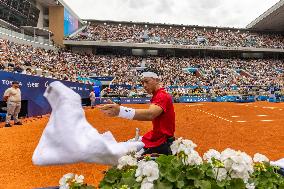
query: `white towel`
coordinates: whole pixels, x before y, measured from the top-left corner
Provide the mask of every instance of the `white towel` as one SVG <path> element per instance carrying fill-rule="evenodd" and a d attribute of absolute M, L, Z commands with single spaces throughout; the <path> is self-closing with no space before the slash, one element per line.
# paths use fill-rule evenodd
<path fill-rule="evenodd" d="M 275 166 L 279 166 L 279 167 L 284 169 L 284 158 L 281 159 L 276 161 L 271 161 L 271 164 Z"/>
<path fill-rule="evenodd" d="M 33 154 L 32 160 L 35 165 L 40 165 L 63 164 L 81 162 L 92 162 L 101 164 L 114 165 L 118 163 L 118 159 L 127 153 L 131 150 L 136 150 L 138 151 L 142 149 L 144 145 L 142 142 L 117 142 L 110 131 L 100 135 L 97 130 L 90 125 L 87 121 L 81 104 L 81 99 L 79 95 L 69 88 L 64 85 L 60 82 L 57 81 L 50 84 L 50 85 L 46 90 L 44 96 L 46 97 L 52 108 L 52 112 L 48 123 Z"/>

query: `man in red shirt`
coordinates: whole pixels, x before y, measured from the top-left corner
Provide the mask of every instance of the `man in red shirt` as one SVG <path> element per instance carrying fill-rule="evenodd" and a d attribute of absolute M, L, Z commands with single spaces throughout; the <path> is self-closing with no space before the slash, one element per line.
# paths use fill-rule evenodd
<path fill-rule="evenodd" d="M 143 121 L 152 121 L 153 129 L 147 133 L 142 137 L 142 142 L 145 144 L 144 149 L 145 150 L 144 154 L 149 154 L 153 153 L 166 154 L 166 155 L 171 154 L 170 147 L 171 144 L 174 139 L 175 125 L 175 114 L 171 96 L 160 86 L 158 74 L 152 71 L 142 72 L 142 84 L 147 93 L 152 94 L 151 104 L 148 109 L 134 109 L 122 106 L 115 104 L 110 101 L 110 104 L 97 106 L 101 111 L 107 115 L 112 117 L 117 116 L 123 118 L 136 120 Z"/>

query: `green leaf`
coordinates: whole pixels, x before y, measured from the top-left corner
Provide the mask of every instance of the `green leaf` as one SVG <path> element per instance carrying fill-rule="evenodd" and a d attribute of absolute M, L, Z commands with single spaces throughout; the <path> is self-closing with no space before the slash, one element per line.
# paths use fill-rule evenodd
<path fill-rule="evenodd" d="M 176 182 L 179 175 L 179 174 L 178 170 L 172 169 L 170 170 L 169 170 L 167 175 L 166 176 L 167 179 L 171 182 Z"/>
<path fill-rule="evenodd" d="M 161 176 L 166 176 L 167 175 L 168 167 L 163 165 L 164 166 L 160 166 L 159 168 L 159 172 Z"/>
<path fill-rule="evenodd" d="M 177 188 L 182 188 L 186 185 L 185 184 L 184 180 L 178 180 L 177 183 Z"/>
<path fill-rule="evenodd" d="M 100 183 L 99 188 L 102 189 L 112 189 L 112 185 L 110 184 L 104 184 Z"/>
<path fill-rule="evenodd" d="M 226 180 L 221 180 L 223 181 L 217 181 L 217 186 L 218 186 L 222 188 L 230 183 Z"/>
<path fill-rule="evenodd" d="M 116 181 L 120 179 L 121 175 L 120 170 L 116 169 L 112 168 L 114 169 L 110 169 L 106 174 L 104 179 L 107 183 L 111 183 L 112 184 L 116 182 Z"/>
<path fill-rule="evenodd" d="M 95 187 L 93 186 L 83 186 L 79 189 L 95 189 Z"/>
<path fill-rule="evenodd" d="M 128 169 L 130 170 L 126 170 L 126 171 L 122 173 L 122 178 L 123 178 L 135 177 L 136 170 L 134 169 Z"/>
<path fill-rule="evenodd" d="M 189 167 L 186 172 L 186 178 L 189 179 L 193 180 L 202 179 L 204 176 L 204 172 L 198 167 Z"/>
<path fill-rule="evenodd" d="M 172 159 L 171 162 L 172 167 L 177 168 L 183 166 L 182 161 L 176 157 Z"/>
<path fill-rule="evenodd" d="M 245 185 L 242 179 L 233 179 L 230 181 L 230 185 L 226 187 L 228 188 L 226 189 L 245 189 Z"/>
<path fill-rule="evenodd" d="M 131 186 L 135 185 L 136 181 L 135 178 L 129 177 L 127 178 L 122 178 L 120 182 L 121 185 L 126 185 Z"/>
<path fill-rule="evenodd" d="M 215 179 L 215 176 L 212 168 L 211 167 L 206 170 L 206 175 L 211 178 Z"/>
<path fill-rule="evenodd" d="M 173 159 L 177 157 L 170 155 L 169 156 L 165 155 L 160 155 L 162 156 L 159 156 L 156 160 L 157 163 L 161 165 L 170 165 L 172 160 Z"/>
<path fill-rule="evenodd" d="M 166 180 L 161 181 L 159 180 L 155 183 L 154 188 L 157 189 L 172 189 L 173 188 L 173 184 Z"/>
<path fill-rule="evenodd" d="M 210 181 L 202 180 L 195 180 L 194 183 L 195 187 L 203 189 L 211 189 L 211 185 Z"/>
<path fill-rule="evenodd" d="M 218 184 L 214 181 L 212 181 L 211 184 L 211 189 L 223 189 L 226 187 L 222 186 L 218 186 Z"/>

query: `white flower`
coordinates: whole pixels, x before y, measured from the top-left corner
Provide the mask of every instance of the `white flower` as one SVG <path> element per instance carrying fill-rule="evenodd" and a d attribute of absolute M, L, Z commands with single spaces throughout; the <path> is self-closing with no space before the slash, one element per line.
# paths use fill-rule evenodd
<path fill-rule="evenodd" d="M 75 178 L 75 182 L 79 184 L 83 184 L 84 176 L 83 175 L 79 175 L 79 177 L 76 173 Z"/>
<path fill-rule="evenodd" d="M 151 182 L 142 182 L 141 184 L 141 188 L 139 189 L 153 189 L 154 188 L 154 184 Z"/>
<path fill-rule="evenodd" d="M 143 178 L 142 176 L 138 176 L 136 179 L 137 182 L 142 182 Z"/>
<path fill-rule="evenodd" d="M 173 142 L 170 148 L 171 148 L 172 154 L 175 155 L 179 152 L 178 151 L 180 145 L 182 141 L 182 138 L 179 138 Z"/>
<path fill-rule="evenodd" d="M 197 152 L 193 150 L 194 151 L 191 151 L 189 155 L 188 155 L 183 159 L 182 160 L 183 164 L 186 165 L 191 165 L 189 166 L 196 165 L 201 165 L 202 163 L 202 159 L 199 155 L 198 152 Z"/>
<path fill-rule="evenodd" d="M 187 149 L 194 150 L 195 146 L 196 147 L 198 146 L 190 140 L 183 140 L 182 142 Z"/>
<path fill-rule="evenodd" d="M 222 161 L 229 158 L 230 157 L 234 156 L 236 153 L 236 151 L 229 148 L 225 149 L 221 154 L 221 161 Z"/>
<path fill-rule="evenodd" d="M 227 170 L 224 168 L 213 168 L 214 175 L 217 180 L 220 181 L 221 181 L 227 178 L 227 174 L 228 174 Z"/>
<path fill-rule="evenodd" d="M 264 155 L 257 153 L 254 155 L 253 161 L 256 162 L 269 162 L 269 159 Z"/>
<path fill-rule="evenodd" d="M 255 187 L 254 183 L 247 183 L 246 185 L 246 189 L 255 189 Z"/>
<path fill-rule="evenodd" d="M 61 178 L 59 182 L 60 188 L 61 189 L 69 189 L 69 185 L 68 182 L 69 180 L 74 178 L 76 176 L 72 173 L 67 173 L 69 174 L 66 174 Z"/>
<path fill-rule="evenodd" d="M 137 182 L 141 182 L 142 180 L 141 187 L 142 188 L 149 188 L 153 187 L 153 182 L 159 178 L 159 172 L 158 165 L 156 162 L 152 161 L 142 161 L 138 162 L 138 167 L 135 174 L 136 180 Z"/>
<path fill-rule="evenodd" d="M 71 183 L 83 184 L 84 177 L 83 175 L 79 175 L 79 177 L 76 173 L 76 175 L 72 173 L 67 173 L 69 174 L 66 174 L 60 179 L 59 184 L 60 184 L 60 188 L 58 189 L 68 189 L 70 188 L 69 184 L 71 180 L 73 182 Z"/>
<path fill-rule="evenodd" d="M 119 169 L 122 169 L 123 167 L 128 165 L 129 166 L 136 166 L 137 164 L 137 160 L 136 158 L 131 156 L 132 155 L 125 155 L 127 156 L 123 156 L 118 160 L 118 164 L 117 168 Z"/>
<path fill-rule="evenodd" d="M 253 173 L 253 162 L 251 157 L 245 153 L 243 152 L 237 151 L 230 149 L 225 149 L 221 154 L 221 161 L 224 165 L 225 169 L 230 173 L 231 178 L 240 178 L 246 181 L 249 179 L 251 173 Z"/>
<path fill-rule="evenodd" d="M 203 156 L 203 159 L 209 163 L 212 163 L 212 158 L 215 158 L 216 160 L 220 160 L 221 156 L 220 152 L 217 151 L 213 149 L 210 149 L 210 150 L 206 152 Z"/>
<path fill-rule="evenodd" d="M 180 154 L 178 153 L 183 152 L 187 155 L 190 154 L 193 149 L 194 151 L 194 149 L 197 145 L 190 140 L 186 140 L 181 138 L 177 138 L 179 139 L 175 140 L 171 146 L 171 150 L 173 155 Z"/>

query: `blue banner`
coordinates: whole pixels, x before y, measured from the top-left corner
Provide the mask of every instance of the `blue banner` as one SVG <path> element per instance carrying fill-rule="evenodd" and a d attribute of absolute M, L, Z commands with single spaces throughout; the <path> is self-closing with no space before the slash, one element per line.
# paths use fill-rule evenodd
<path fill-rule="evenodd" d="M 188 97 L 180 97 L 179 100 L 180 103 L 185 103 L 200 102 L 211 102 L 211 98 L 209 97 L 193 97 L 195 96 L 191 97 L 190 96 Z"/>
<path fill-rule="evenodd" d="M 125 85 L 110 85 L 110 88 L 113 89 L 121 87 L 122 88 L 130 90 L 132 87 L 133 86 L 129 85 L 123 84 Z"/>
<path fill-rule="evenodd" d="M 215 102 L 235 102 L 244 103 L 253 102 L 255 101 L 255 97 L 253 96 L 219 96 L 215 98 L 212 98 L 212 101 Z"/>
<path fill-rule="evenodd" d="M 34 116 L 43 115 L 49 113 L 51 109 L 47 101 L 43 95 L 47 86 L 52 82 L 57 80 L 52 79 L 26 75 L 7 72 L 0 71 L 0 97 L 2 98 L 4 93 L 7 88 L 11 87 L 12 81 L 17 81 L 19 82 L 22 95 L 22 100 L 28 100 L 28 116 Z M 65 81 L 60 81 L 64 84 L 72 89 L 76 92 L 83 98 L 88 98 L 89 94 L 92 89 L 91 85 L 82 84 L 73 82 Z"/>
<path fill-rule="evenodd" d="M 169 86 L 166 88 L 173 89 L 179 89 L 177 88 L 181 89 L 183 88 L 186 89 L 195 89 L 201 87 L 199 88 L 208 89 L 211 87 L 207 86 L 200 86 L 194 85 L 196 86 Z"/>
<path fill-rule="evenodd" d="M 100 81 L 111 81 L 115 78 L 113 77 L 109 77 L 105 76 L 107 77 L 90 77 L 90 78 Z"/>
<path fill-rule="evenodd" d="M 109 99 L 114 102 L 124 104 L 145 104 L 150 103 L 150 98 L 121 98 L 115 97 L 117 98 L 102 98 L 98 99 L 99 103 L 104 104 L 109 103 L 107 102 L 108 100 Z"/>

